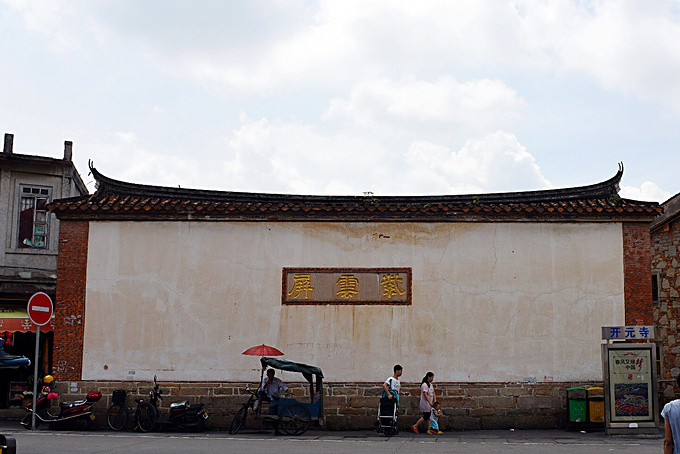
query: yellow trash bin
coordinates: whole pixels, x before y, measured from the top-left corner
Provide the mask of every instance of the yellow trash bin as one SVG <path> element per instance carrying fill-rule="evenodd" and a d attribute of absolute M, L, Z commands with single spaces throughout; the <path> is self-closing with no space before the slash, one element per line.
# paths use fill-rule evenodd
<path fill-rule="evenodd" d="M 603 387 L 591 387 L 587 389 L 587 396 L 589 416 L 589 422 L 596 423 L 604 423 L 604 402 Z"/>

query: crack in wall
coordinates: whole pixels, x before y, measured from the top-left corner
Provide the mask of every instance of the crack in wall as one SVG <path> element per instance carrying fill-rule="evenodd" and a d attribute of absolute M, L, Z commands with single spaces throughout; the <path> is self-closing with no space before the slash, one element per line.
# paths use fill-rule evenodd
<path fill-rule="evenodd" d="M 498 231 L 498 226 L 494 226 L 494 232 L 492 242 L 492 246 L 493 250 L 494 260 L 491 272 L 491 288 L 493 291 L 494 285 L 494 278 L 496 267 L 498 263 L 497 251 L 496 242 Z"/>

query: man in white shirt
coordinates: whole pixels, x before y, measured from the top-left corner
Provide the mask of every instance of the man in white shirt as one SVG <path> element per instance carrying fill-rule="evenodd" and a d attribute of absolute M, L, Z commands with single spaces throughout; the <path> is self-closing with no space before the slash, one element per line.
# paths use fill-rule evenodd
<path fill-rule="evenodd" d="M 661 415 L 665 421 L 664 454 L 680 454 L 680 399 L 675 399 L 665 405 L 661 413 Z M 680 388 L 680 375 L 677 376 L 675 392 Z"/>
<path fill-rule="evenodd" d="M 385 381 L 383 385 L 384 394 L 383 397 L 387 397 L 389 399 L 396 398 L 397 402 L 399 402 L 400 382 L 399 377 L 403 374 L 403 367 L 398 364 L 394 366 L 394 374 Z"/>
<path fill-rule="evenodd" d="M 259 400 L 263 402 L 271 402 L 279 400 L 281 397 L 281 391 L 283 391 L 286 395 L 291 393 L 290 389 L 278 378 L 275 377 L 275 369 L 268 369 L 265 377 L 259 389 Z M 275 414 L 278 410 L 278 404 L 271 403 L 269 407 L 269 414 Z M 255 408 L 256 412 L 259 406 L 257 402 Z"/>
<path fill-rule="evenodd" d="M 269 399 L 280 399 L 282 389 L 286 394 L 291 393 L 289 389 L 280 379 L 275 377 L 275 369 L 268 369 L 266 375 L 261 384 L 260 391 L 262 391 L 266 394 Z"/>

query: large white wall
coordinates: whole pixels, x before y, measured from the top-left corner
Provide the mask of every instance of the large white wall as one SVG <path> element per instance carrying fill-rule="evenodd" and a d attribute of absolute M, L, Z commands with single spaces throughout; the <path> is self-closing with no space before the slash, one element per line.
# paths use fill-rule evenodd
<path fill-rule="evenodd" d="M 620 223 L 491 223 L 195 222 L 90 222 L 83 369 L 83 379 L 148 379 L 156 374 L 164 380 L 254 381 L 259 375 L 259 358 L 240 355 L 246 348 L 263 343 L 279 347 L 289 359 L 320 366 L 329 381 L 381 381 L 391 374 L 393 363 L 403 364 L 405 381 L 417 381 L 430 369 L 439 381 L 558 381 L 601 379 L 600 326 L 624 323 L 622 228 Z M 409 306 L 281 306 L 282 267 L 411 267 L 413 272 L 413 304 Z"/>

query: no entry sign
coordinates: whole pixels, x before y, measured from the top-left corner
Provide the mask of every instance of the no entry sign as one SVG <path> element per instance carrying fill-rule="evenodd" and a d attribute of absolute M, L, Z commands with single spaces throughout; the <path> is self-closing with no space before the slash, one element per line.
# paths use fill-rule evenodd
<path fill-rule="evenodd" d="M 37 292 L 29 300 L 27 310 L 30 320 L 35 324 L 39 326 L 46 325 L 51 319 L 53 312 L 53 304 L 51 298 L 46 294 L 42 292 Z"/>
<path fill-rule="evenodd" d="M 40 327 L 48 323 L 52 317 L 53 311 L 53 304 L 51 298 L 46 294 L 42 292 L 37 292 L 29 300 L 27 307 L 27 311 L 30 319 L 37 326 L 36 333 L 35 347 L 34 368 L 34 377 L 38 377 Z M 39 380 L 35 379 L 33 385 L 33 404 L 32 408 L 35 409 L 37 404 L 37 385 Z M 34 411 L 31 416 L 31 429 L 36 430 L 36 412 Z"/>

